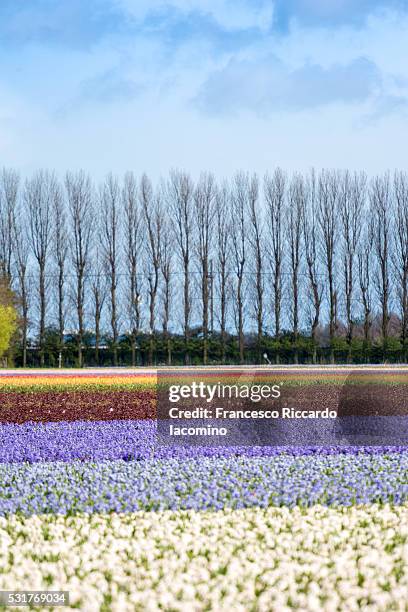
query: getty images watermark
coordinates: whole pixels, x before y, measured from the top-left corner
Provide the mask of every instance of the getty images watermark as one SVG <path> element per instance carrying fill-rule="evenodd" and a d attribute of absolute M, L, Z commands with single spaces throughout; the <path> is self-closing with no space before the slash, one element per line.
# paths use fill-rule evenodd
<path fill-rule="evenodd" d="M 211 420 L 262 419 L 298 419 L 337 418 L 337 411 L 327 409 L 322 410 L 302 410 L 291 407 L 284 407 L 280 410 L 271 408 L 255 410 L 251 407 L 247 408 L 217 406 L 213 405 L 217 400 L 238 402 L 240 406 L 243 400 L 253 403 L 258 403 L 264 400 L 279 400 L 282 396 L 281 384 L 225 384 L 218 382 L 214 384 L 208 384 L 202 381 L 193 381 L 189 384 L 173 385 L 169 387 L 168 396 L 169 402 L 173 404 L 185 400 L 200 400 L 215 407 L 210 408 L 199 405 L 193 408 L 182 408 L 178 406 L 170 407 L 168 413 L 169 419 L 184 420 L 196 419 L 203 420 Z M 225 436 L 229 433 L 227 427 L 217 427 L 209 424 L 204 427 L 184 427 L 169 424 L 169 436 Z"/>
<path fill-rule="evenodd" d="M 387 384 L 366 372 L 343 372 L 334 376 L 325 371 L 298 376 L 276 369 L 263 372 L 237 368 L 233 370 L 178 372 L 162 370 L 158 372 L 157 445 L 208 446 L 280 446 L 397 445 L 408 442 L 408 405 L 406 401 L 406 386 Z"/>

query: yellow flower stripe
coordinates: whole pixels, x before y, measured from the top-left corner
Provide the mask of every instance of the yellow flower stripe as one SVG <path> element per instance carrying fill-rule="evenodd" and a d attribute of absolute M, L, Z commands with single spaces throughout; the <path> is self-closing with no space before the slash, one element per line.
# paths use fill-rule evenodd
<path fill-rule="evenodd" d="M 92 375 L 78 376 L 72 375 L 58 376 L 40 376 L 34 375 L 32 376 L 4 376 L 0 377 L 0 391 L 16 390 L 41 389 L 45 390 L 56 388 L 77 389 L 87 389 L 96 387 L 103 388 L 120 388 L 133 387 L 143 388 L 153 387 L 156 383 L 156 376 L 150 375 L 103 376 Z"/>

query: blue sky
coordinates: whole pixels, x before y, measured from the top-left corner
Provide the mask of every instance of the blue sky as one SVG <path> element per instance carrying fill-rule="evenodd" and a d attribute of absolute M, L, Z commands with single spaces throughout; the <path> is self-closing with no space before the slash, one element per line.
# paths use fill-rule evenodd
<path fill-rule="evenodd" d="M 111 169 L 119 174 L 129 169 L 159 177 L 173 167 L 189 168 L 195 176 L 202 169 L 212 170 L 218 175 L 228 175 L 237 169 L 257 170 L 261 174 L 279 164 L 289 170 L 323 166 L 364 169 L 370 173 L 406 165 L 406 145 L 408 137 L 408 2 L 404 0 L 275 0 L 29 0 L 0 0 L 0 165 L 18 167 L 24 174 L 44 165 L 60 171 L 85 167 L 98 179 Z"/>

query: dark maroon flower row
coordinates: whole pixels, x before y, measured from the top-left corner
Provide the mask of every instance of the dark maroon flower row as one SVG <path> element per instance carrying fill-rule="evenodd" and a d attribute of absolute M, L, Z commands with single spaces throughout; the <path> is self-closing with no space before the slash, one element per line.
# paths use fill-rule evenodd
<path fill-rule="evenodd" d="M 154 390 L 127 391 L 121 390 L 119 391 L 74 391 L 60 392 L 56 391 L 27 393 L 23 392 L 0 392 L 0 422 L 23 423 L 29 421 L 39 422 L 56 421 L 94 420 L 101 421 L 119 419 L 155 419 L 156 394 Z"/>

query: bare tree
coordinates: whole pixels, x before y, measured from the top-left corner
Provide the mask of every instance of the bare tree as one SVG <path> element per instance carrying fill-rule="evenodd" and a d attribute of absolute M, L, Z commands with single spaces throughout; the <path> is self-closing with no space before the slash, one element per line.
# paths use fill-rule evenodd
<path fill-rule="evenodd" d="M 343 254 L 343 266 L 345 297 L 345 301 L 347 324 L 347 339 L 349 350 L 349 354 L 348 359 L 351 360 L 351 344 L 353 337 L 354 322 L 353 307 L 354 283 L 355 269 L 362 225 L 362 218 L 366 196 L 366 175 L 363 173 L 351 175 L 347 170 L 341 177 L 339 198 Z"/>
<path fill-rule="evenodd" d="M 291 277 L 292 309 L 292 326 L 294 345 L 295 349 L 294 354 L 294 362 L 298 363 L 299 318 L 299 294 L 301 255 L 302 235 L 302 212 L 305 206 L 307 196 L 303 177 L 299 174 L 295 174 L 290 184 L 288 194 L 288 223 L 287 236 L 289 248 L 289 254 Z"/>
<path fill-rule="evenodd" d="M 394 215 L 390 216 L 395 217 L 394 224 L 394 243 L 393 258 L 394 268 L 397 279 L 398 287 L 397 292 L 401 315 L 401 341 L 404 353 L 404 361 L 407 361 L 408 319 L 408 175 L 404 172 L 396 172 L 394 176 L 394 185 L 395 207 Z"/>
<path fill-rule="evenodd" d="M 381 317 L 382 321 L 381 326 L 384 357 L 385 358 L 388 340 L 388 328 L 390 316 L 389 310 L 390 294 L 390 280 L 389 276 L 390 258 L 390 235 L 391 229 L 390 222 L 391 198 L 389 173 L 382 176 L 378 176 L 373 179 L 371 183 L 370 196 L 371 213 L 373 217 L 373 236 L 377 270 L 376 279 L 377 292 L 381 306 Z"/>
<path fill-rule="evenodd" d="M 174 233 L 183 268 L 183 303 L 184 319 L 183 323 L 185 354 L 185 362 L 187 365 L 190 361 L 189 349 L 191 304 L 190 275 L 191 258 L 192 254 L 193 200 L 194 187 L 191 179 L 189 175 L 183 172 L 173 170 L 170 175 L 167 192 L 170 211 L 173 217 Z"/>
<path fill-rule="evenodd" d="M 247 247 L 248 204 L 250 189 L 250 180 L 248 175 L 241 172 L 236 174 L 233 181 L 231 197 L 232 235 L 232 248 L 234 265 L 236 277 L 235 294 L 236 322 L 238 337 L 238 343 L 240 363 L 244 363 L 244 339 L 245 289 L 244 280 L 247 258 Z"/>
<path fill-rule="evenodd" d="M 328 284 L 329 304 L 329 325 L 330 347 L 330 360 L 334 363 L 334 348 L 333 344 L 337 327 L 337 304 L 336 267 L 336 250 L 335 250 L 338 227 L 339 211 L 339 177 L 337 172 L 324 170 L 320 173 L 318 185 L 318 215 L 321 243 L 321 253 L 322 261 L 326 271 Z"/>
<path fill-rule="evenodd" d="M 52 205 L 53 225 L 53 235 L 52 250 L 57 270 L 57 281 L 58 325 L 60 360 L 60 367 L 63 363 L 64 332 L 65 326 L 65 269 L 68 251 L 68 240 L 65 205 L 63 193 L 59 185 L 55 189 Z"/>
<path fill-rule="evenodd" d="M 108 271 L 110 286 L 110 319 L 112 336 L 113 362 L 114 366 L 118 366 L 118 347 L 119 325 L 117 302 L 119 259 L 120 229 L 120 191 L 117 179 L 110 173 L 106 179 L 100 190 L 100 199 L 103 218 L 102 221 L 102 242 L 107 270 Z"/>
<path fill-rule="evenodd" d="M 298 363 L 303 328 L 310 326 L 314 362 L 318 360 L 319 341 L 330 335 L 330 358 L 333 363 L 339 337 L 347 339 L 348 361 L 354 359 L 356 338 L 364 335 L 365 359 L 372 357 L 371 343 L 382 337 L 384 359 L 390 351 L 389 339 L 400 339 L 403 359 L 408 360 L 408 172 L 376 176 L 369 183 L 364 173 L 330 170 L 288 176 L 279 168 L 264 177 L 262 197 L 258 177 L 242 171 L 218 186 L 212 174 L 202 173 L 196 185 L 185 171 L 172 171 L 169 178 L 153 185 L 145 174 L 140 182 L 129 172 L 121 184 L 110 174 L 96 193 L 85 172 L 67 173 L 63 190 L 52 172 L 39 171 L 26 181 L 20 197 L 18 173 L 0 167 L 0 276 L 18 296 L 22 364 L 27 365 L 30 336 L 38 333 L 39 357 L 43 366 L 48 358 L 47 327 L 52 320 L 58 327 L 59 349 L 64 348 L 64 331 L 67 321 L 77 328 L 78 365 L 84 365 L 84 343 L 88 329 L 95 331 L 95 356 L 98 364 L 104 335 L 112 337 L 113 363 L 118 365 L 122 315 L 125 319 L 131 347 L 125 358 L 138 363 L 138 342 L 142 329 L 150 332 L 147 361 L 152 364 L 163 350 L 167 363 L 174 361 L 173 337 L 178 333 L 184 334 L 184 360 L 190 364 L 193 324 L 202 328 L 202 362 L 208 363 L 214 347 L 224 362 L 228 358 L 228 337 L 236 343 L 237 360 L 261 362 L 266 329 L 275 335 L 277 348 L 283 343 L 282 330 L 290 328 L 293 360 Z M 246 352 L 246 338 L 253 333 L 257 343 Z"/>
<path fill-rule="evenodd" d="M 225 363 L 226 355 L 226 339 L 227 317 L 228 295 L 228 288 L 230 276 L 231 235 L 230 200 L 231 193 L 228 186 L 225 182 L 218 191 L 216 199 L 217 250 L 217 264 L 218 278 L 219 298 L 220 302 L 219 311 L 220 336 L 221 340 L 221 361 Z"/>
<path fill-rule="evenodd" d="M 72 261 L 75 273 L 75 295 L 76 315 L 78 327 L 77 341 L 78 347 L 78 364 L 81 368 L 83 364 L 83 340 L 85 329 L 85 286 L 92 242 L 93 227 L 95 223 L 93 201 L 94 195 L 90 177 L 80 170 L 78 173 L 67 173 L 65 182 L 68 204 L 71 243 L 70 248 Z"/>
<path fill-rule="evenodd" d="M 24 210 L 19 202 L 13 211 L 12 227 L 13 237 L 12 235 L 14 258 L 15 256 L 15 265 L 17 269 L 18 289 L 19 301 L 21 309 L 21 334 L 22 356 L 22 366 L 27 367 L 27 341 L 29 322 L 30 279 L 27 273 L 29 262 L 29 246 L 27 220 Z"/>
<path fill-rule="evenodd" d="M 98 367 L 100 364 L 100 354 L 99 354 L 101 343 L 101 324 L 103 309 L 106 299 L 107 281 L 104 266 L 100 263 L 104 260 L 97 245 L 94 254 L 94 262 L 92 267 L 91 282 L 90 282 L 92 298 L 92 313 L 94 322 L 95 344 L 95 362 Z"/>
<path fill-rule="evenodd" d="M 131 360 L 132 366 L 136 366 L 136 354 L 137 338 L 141 325 L 141 284 L 139 276 L 139 261 L 141 257 L 143 242 L 142 215 L 139 204 L 137 183 L 133 173 L 127 173 L 125 176 L 124 186 L 122 192 L 123 207 L 124 211 L 125 251 L 127 274 L 129 279 L 128 292 L 128 306 L 130 325 Z"/>
<path fill-rule="evenodd" d="M 39 296 L 39 349 L 41 366 L 45 365 L 45 355 L 44 351 L 46 316 L 47 294 L 46 272 L 47 266 L 47 257 L 49 250 L 52 232 L 52 206 L 57 185 L 56 179 L 54 174 L 41 170 L 35 174 L 32 178 L 26 181 L 25 187 L 24 198 L 29 220 L 29 235 L 33 253 L 38 266 L 39 276 L 38 288 Z"/>
<path fill-rule="evenodd" d="M 194 209 L 196 220 L 196 229 L 197 233 L 196 248 L 199 263 L 201 284 L 202 320 L 203 344 L 203 362 L 205 366 L 208 361 L 208 342 L 209 318 L 210 282 L 212 282 L 210 275 L 210 258 L 212 250 L 215 212 L 216 186 L 214 178 L 212 174 L 202 174 L 194 192 Z"/>
<path fill-rule="evenodd" d="M 370 344 L 370 332 L 372 324 L 372 271 L 373 263 L 372 259 L 373 249 L 373 221 L 371 215 L 372 211 L 368 210 L 368 218 L 363 225 L 361 239 L 359 243 L 357 259 L 358 259 L 358 274 L 361 299 L 363 307 L 363 313 L 364 343 L 366 354 Z"/>
<path fill-rule="evenodd" d="M 283 284 L 282 275 L 282 270 L 284 250 L 284 233 L 285 209 L 286 184 L 287 180 L 285 175 L 281 169 L 277 167 L 272 176 L 266 175 L 264 181 L 264 189 L 267 208 L 268 241 L 272 252 L 271 266 L 272 272 L 273 296 L 275 337 L 278 339 L 281 332 L 281 313 Z M 279 362 L 279 354 L 277 353 L 276 361 Z"/>
<path fill-rule="evenodd" d="M 171 311 L 172 295 L 172 287 L 173 257 L 173 235 L 171 226 L 168 220 L 164 216 L 163 221 L 160 262 L 163 279 L 162 297 L 163 305 L 163 317 L 162 321 L 164 338 L 166 347 L 167 356 L 166 360 L 168 365 L 171 365 L 172 359 L 172 350 L 171 337 L 169 333 L 169 324 Z"/>
<path fill-rule="evenodd" d="M 317 340 L 316 335 L 320 320 L 320 316 L 323 291 L 323 285 L 321 281 L 321 277 L 318 254 L 319 250 L 318 213 L 317 192 L 317 183 L 315 173 L 313 169 L 305 185 L 306 192 L 306 196 L 303 201 L 302 210 L 302 230 L 307 268 L 309 291 L 312 305 L 311 324 L 311 336 L 313 348 L 313 363 L 316 363 L 317 357 Z"/>
<path fill-rule="evenodd" d="M 161 237 L 163 222 L 163 215 L 162 198 L 160 193 L 154 194 L 151 182 L 146 175 L 143 175 L 140 186 L 140 194 L 141 206 L 143 210 L 147 237 L 147 274 L 149 290 L 149 331 L 150 335 L 149 348 L 149 364 L 153 364 L 153 357 L 155 342 L 156 301 L 159 283 L 161 246 Z"/>
<path fill-rule="evenodd" d="M 3 168 L 0 175 L 0 272 L 9 285 L 11 283 L 12 269 L 13 243 L 13 221 L 15 214 L 20 178 L 17 172 L 11 169 Z"/>
<path fill-rule="evenodd" d="M 263 297 L 264 291 L 264 246 L 263 242 L 264 238 L 264 220 L 260 204 L 259 193 L 259 180 L 257 175 L 253 175 L 250 180 L 248 196 L 249 212 L 249 241 L 251 248 L 251 260 L 253 265 L 254 277 L 254 289 L 255 297 L 254 312 L 257 328 L 257 361 L 261 364 L 262 356 L 262 348 L 264 321 L 264 301 Z"/>

